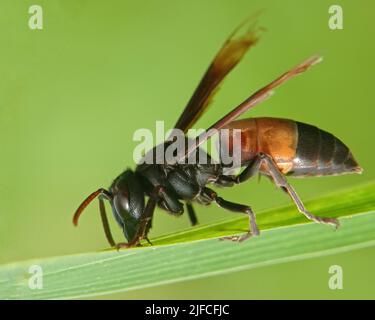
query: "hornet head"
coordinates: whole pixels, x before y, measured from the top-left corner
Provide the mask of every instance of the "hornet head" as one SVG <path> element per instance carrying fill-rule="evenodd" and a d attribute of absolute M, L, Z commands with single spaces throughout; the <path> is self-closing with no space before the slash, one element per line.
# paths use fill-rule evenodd
<path fill-rule="evenodd" d="M 104 203 L 104 199 L 108 200 L 111 204 L 113 215 L 116 221 L 120 226 L 128 243 L 130 244 L 138 241 L 139 235 L 138 233 L 143 212 L 145 207 L 144 192 L 138 179 L 134 172 L 130 170 L 127 170 L 116 178 L 108 191 L 101 188 L 91 194 L 84 200 L 75 213 L 73 219 L 74 226 L 78 224 L 78 219 L 83 211 L 91 201 L 97 197 L 99 197 L 99 206 L 104 229 L 107 239 L 112 247 L 116 245 L 111 234 L 105 211 Z"/>

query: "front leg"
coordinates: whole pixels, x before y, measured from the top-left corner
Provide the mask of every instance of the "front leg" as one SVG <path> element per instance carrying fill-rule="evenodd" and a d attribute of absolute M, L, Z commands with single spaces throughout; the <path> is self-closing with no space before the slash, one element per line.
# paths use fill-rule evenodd
<path fill-rule="evenodd" d="M 161 186 L 157 186 L 152 192 L 143 213 L 138 230 L 133 240 L 127 243 L 119 243 L 114 246 L 118 249 L 123 248 L 129 248 L 139 246 L 141 246 L 140 241 L 145 238 L 151 245 L 151 243 L 147 237 L 147 233 L 149 229 L 148 226 L 150 225 L 155 209 L 157 203 L 164 191 L 164 188 Z"/>

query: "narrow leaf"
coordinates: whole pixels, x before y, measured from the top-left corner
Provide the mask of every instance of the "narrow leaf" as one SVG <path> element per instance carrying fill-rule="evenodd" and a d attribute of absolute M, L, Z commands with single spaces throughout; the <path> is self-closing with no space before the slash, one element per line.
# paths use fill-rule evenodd
<path fill-rule="evenodd" d="M 258 215 L 259 224 L 262 231 L 261 236 L 249 240 L 241 244 L 217 240 L 219 236 L 244 232 L 247 227 L 247 218 L 239 218 L 199 227 L 154 239 L 155 246 L 117 251 L 111 250 L 8 264 L 0 267 L 0 299 L 55 299 L 85 297 L 124 291 L 208 276 L 290 261 L 298 260 L 341 252 L 375 245 L 375 184 L 371 183 L 305 203 L 309 209 L 316 214 L 323 216 L 341 217 L 342 226 L 336 231 L 327 226 L 310 223 L 292 207 L 271 210 Z M 29 265 L 39 264 L 43 270 L 43 289 L 29 289 Z"/>

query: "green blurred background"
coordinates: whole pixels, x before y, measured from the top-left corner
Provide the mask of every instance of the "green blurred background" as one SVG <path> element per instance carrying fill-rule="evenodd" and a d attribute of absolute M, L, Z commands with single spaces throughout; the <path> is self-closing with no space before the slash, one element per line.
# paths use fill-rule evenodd
<path fill-rule="evenodd" d="M 228 78 L 216 98 L 213 106 L 198 123 L 197 127 L 206 127 L 274 77 L 314 53 L 324 54 L 324 62 L 309 72 L 277 90 L 276 95 L 247 115 L 285 117 L 313 124 L 335 134 L 349 146 L 365 170 L 363 175 L 304 179 L 291 181 L 304 200 L 371 180 L 375 175 L 373 83 L 375 45 L 373 41 L 375 2 L 368 0 L 346 1 L 196 0 L 185 1 L 163 0 L 122 1 L 54 0 L 23 1 L 1 0 L 0 25 L 0 145 L 1 155 L 0 184 L 0 263 L 34 258 L 99 250 L 107 246 L 95 203 L 87 209 L 78 230 L 71 225 L 72 214 L 83 198 L 100 186 L 106 187 L 126 166 L 134 167 L 132 153 L 136 143 L 132 141 L 133 132 L 140 127 L 154 129 L 155 120 L 166 120 L 166 126 L 172 126 L 217 50 L 234 27 L 248 15 L 260 9 L 265 9 L 259 23 L 267 29 L 259 43 Z M 375 247 L 352 252 L 236 273 L 107 296 L 102 298 L 234 298 L 241 299 L 266 298 L 375 298 L 374 275 Z M 289 199 L 264 179 L 259 183 L 255 179 L 249 183 L 221 192 L 226 198 L 249 204 L 257 211 L 289 203 Z M 157 210 L 151 237 L 189 227 L 187 216 L 177 219 Z M 342 265 L 344 272 L 344 291 L 328 290 L 328 268 L 333 264 Z M 328 7 L 333 4 L 342 5 L 344 12 L 344 30 L 329 30 L 328 25 Z M 28 25 L 28 7 L 33 4 L 40 4 L 44 11 L 44 30 L 29 30 Z M 197 209 L 200 222 L 206 223 L 234 215 L 214 207 Z M 111 221 L 117 240 L 123 240 L 118 227 Z"/>

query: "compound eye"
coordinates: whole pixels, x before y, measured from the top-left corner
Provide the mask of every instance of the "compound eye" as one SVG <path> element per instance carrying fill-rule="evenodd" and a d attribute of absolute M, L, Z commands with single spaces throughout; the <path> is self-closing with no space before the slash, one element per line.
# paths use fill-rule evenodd
<path fill-rule="evenodd" d="M 127 190 L 123 190 L 122 192 L 115 195 L 113 201 L 116 210 L 120 216 L 124 219 L 126 218 L 126 215 L 128 215 L 130 210 L 129 198 L 129 194 Z"/>
<path fill-rule="evenodd" d="M 133 241 L 137 234 L 138 229 L 139 225 L 139 219 L 133 216 L 134 210 L 130 205 L 130 201 L 129 197 L 127 193 L 120 193 L 115 195 L 113 199 L 113 203 L 114 209 L 113 211 L 115 218 L 123 230 L 124 235 L 128 242 Z"/>

